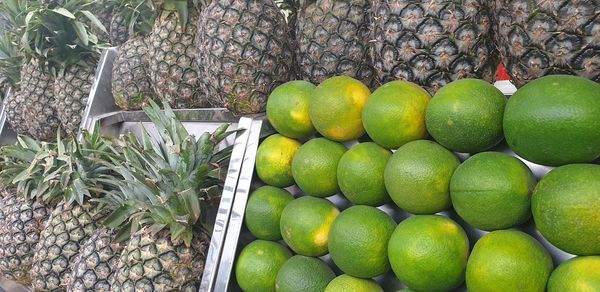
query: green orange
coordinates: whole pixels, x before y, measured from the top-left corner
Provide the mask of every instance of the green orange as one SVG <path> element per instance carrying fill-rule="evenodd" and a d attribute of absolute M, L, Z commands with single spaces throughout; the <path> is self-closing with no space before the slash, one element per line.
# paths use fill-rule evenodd
<path fill-rule="evenodd" d="M 436 141 L 445 147 L 454 151 L 471 153 L 486 150 L 498 144 L 503 138 L 502 126 L 504 110 L 507 100 L 501 91 L 485 81 L 477 79 L 460 79 L 447 84 L 436 93 L 430 102 L 426 112 L 426 122 L 427 130 Z"/>
<path fill-rule="evenodd" d="M 600 291 L 600 256 L 585 256 L 583 257 L 576 257 L 560 264 L 552 273 L 549 279 L 547 290 L 549 292 L 561 292 L 565 291 L 586 292 L 595 292 Z"/>
<path fill-rule="evenodd" d="M 344 76 L 337 76 L 324 80 L 313 92 L 311 99 L 309 110 L 309 115 L 315 128 L 323 136 L 335 141 L 347 141 L 359 138 L 365 133 L 361 117 L 364 106 L 370 94 L 368 87 L 359 81 L 350 77 Z"/>
<path fill-rule="evenodd" d="M 287 260 L 293 256 L 288 249 L 277 243 L 263 240 L 256 240 L 246 246 L 237 258 L 236 267 L 236 278 L 239 286 L 246 292 L 260 292 L 275 291 L 276 278 L 280 269 Z"/>
<path fill-rule="evenodd" d="M 329 244 L 328 244 L 330 255 L 335 264 L 345 273 L 352 276 L 362 278 L 370 278 L 378 276 L 388 271 L 390 266 L 387 254 L 388 241 L 397 224 L 384 212 L 374 207 L 357 205 L 349 208 L 343 211 L 334 222 L 329 235 Z"/>
<path fill-rule="evenodd" d="M 290 193 L 283 189 L 270 186 L 263 186 L 254 191 L 250 196 L 246 207 L 245 218 L 246 225 L 251 233 L 256 237 L 260 239 L 271 240 L 278 240 L 282 239 L 280 231 L 280 218 L 284 208 L 294 199 Z"/>
<path fill-rule="evenodd" d="M 349 275 L 344 274 L 337 277 L 330 282 L 326 288 L 324 292 L 346 292 L 350 291 L 355 292 L 383 292 L 383 289 L 374 281 L 370 279 L 364 279 L 353 277 Z"/>
<path fill-rule="evenodd" d="M 328 252 L 328 239 L 330 231 L 334 221 L 338 216 L 340 212 L 332 203 L 325 199 L 317 198 L 308 196 L 304 196 L 290 202 L 284 209 L 281 216 L 280 225 L 280 231 L 286 244 L 295 252 L 302 255 L 311 256 L 322 256 Z"/>
<path fill-rule="evenodd" d="M 449 189 L 450 181 L 453 173 L 460 163 L 457 157 L 451 152 L 433 141 L 425 140 L 416 140 L 408 143 L 399 148 L 391 157 L 385 169 L 384 175 L 385 185 L 388 192 L 393 201 L 401 208 L 413 214 L 433 214 L 449 208 L 451 204 Z"/>
<path fill-rule="evenodd" d="M 267 184 L 278 187 L 287 187 L 294 184 L 294 180 L 292 174 L 292 160 L 301 145 L 298 141 L 278 134 L 275 134 L 265 139 L 258 147 L 256 158 L 256 169 L 258 177 Z"/>
<path fill-rule="evenodd" d="M 419 215 L 402 221 L 397 227 L 390 238 L 388 250 L 389 258 L 393 271 L 400 280 L 411 289 L 418 291 L 450 291 L 460 285 L 464 280 L 465 270 L 469 252 L 469 242 L 465 231 L 451 219 L 436 215 Z"/>
<path fill-rule="evenodd" d="M 283 265 L 280 269 L 276 279 L 276 291 L 281 292 L 323 292 L 331 281 L 335 278 L 335 274 L 330 267 L 320 260 L 316 258 L 308 257 L 300 255 L 295 255 L 283 264 Z"/>
<path fill-rule="evenodd" d="M 300 139 L 308 136 L 312 134 L 316 131 L 309 117 L 309 108 L 311 96 L 316 86 L 309 82 L 301 80 L 296 80 L 285 83 L 275 88 L 270 95 L 267 102 L 266 113 L 268 119 L 270 123 L 276 131 L 283 135 L 291 138 Z"/>
<path fill-rule="evenodd" d="M 302 145 L 293 159 L 291 167 L 293 178 L 298 186 L 305 194 L 318 197 L 325 197 L 333 195 L 340 191 L 337 180 L 337 174 L 338 164 L 341 158 L 347 149 L 344 145 L 324 138 L 317 138 L 309 141 Z"/>
<path fill-rule="evenodd" d="M 488 233 L 476 242 L 467 265 L 466 276 L 466 285 L 469 292 L 503 292 L 507 291 L 540 292 L 544 291 L 553 266 L 552 260 L 549 254 L 540 243 L 530 236 L 522 232 L 513 230 L 499 230 Z"/>
<path fill-rule="evenodd" d="M 427 134 L 425 123 L 425 112 L 431 97 L 428 92 L 416 84 L 406 81 L 391 81 L 378 88 L 369 98 L 363 110 L 362 117 L 364 126 L 369 136 L 378 144 L 388 149 L 395 149 L 411 141 L 425 138 Z"/>
<path fill-rule="evenodd" d="M 372 142 L 361 143 L 353 147 L 342 156 L 339 162 L 337 172 L 337 180 L 340 188 L 345 197 L 354 204 L 374 206 L 380 206 L 390 201 L 384 182 L 384 173 L 387 162 L 392 155 L 391 152 Z"/>

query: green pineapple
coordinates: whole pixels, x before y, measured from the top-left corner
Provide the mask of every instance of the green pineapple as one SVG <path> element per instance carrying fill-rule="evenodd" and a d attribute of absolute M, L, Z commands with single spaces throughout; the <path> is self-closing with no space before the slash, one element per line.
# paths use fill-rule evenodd
<path fill-rule="evenodd" d="M 598 36 L 600 11 L 600 1 L 596 0 L 573 1 L 561 0 L 531 1 L 527 0 L 495 0 L 495 20 L 495 33 L 500 53 L 513 82 L 518 88 L 530 81 L 546 75 L 559 74 L 579 75 L 600 83 L 600 40 Z"/>
<path fill-rule="evenodd" d="M 115 46 L 123 45 L 126 41 L 139 35 L 147 35 L 152 29 L 154 22 L 154 8 L 150 0 L 112 0 L 116 2 L 113 15 L 110 21 L 109 32 L 110 43 Z"/>
<path fill-rule="evenodd" d="M 296 52 L 298 63 L 302 78 L 317 84 L 330 77 L 343 75 L 355 78 L 368 85 L 372 84 L 374 74 L 369 53 L 370 30 L 369 26 L 370 0 L 318 0 L 316 1 L 307 1 L 304 7 L 299 11 L 296 30 L 296 39 L 298 44 Z"/>
<path fill-rule="evenodd" d="M 281 12 L 273 0 L 215 0 L 202 12 L 198 26 L 197 46 L 198 50 L 196 58 L 200 72 L 199 78 L 202 82 L 212 107 L 225 107 L 236 113 L 245 114 L 261 112 L 265 110 L 267 98 L 272 90 L 277 86 L 294 78 L 294 59 L 292 49 L 291 35 Z"/>
<path fill-rule="evenodd" d="M 155 94 L 151 85 L 144 56 L 148 53 L 148 48 L 142 37 L 137 37 L 127 41 L 119 49 L 119 53 L 113 64 L 112 81 L 112 90 L 116 105 L 125 110 L 138 110 L 147 105 L 149 100 L 154 99 Z"/>
<path fill-rule="evenodd" d="M 231 133 L 226 131 L 228 125 L 221 126 L 213 134 L 205 133 L 198 139 L 188 133 L 166 104 L 164 115 L 156 104 L 152 102 L 152 109 L 144 109 L 157 128 L 160 136 L 157 142 L 152 142 L 149 134 L 144 131 L 141 141 L 132 135 L 128 135 L 129 147 L 125 150 L 126 162 L 114 166 L 124 178 L 120 183 L 120 192 L 115 192 L 112 197 L 107 197 L 106 202 L 115 206 L 115 210 L 104 223 L 111 227 L 120 227 L 122 235 L 131 235 L 131 239 L 121 255 L 115 274 L 109 279 L 114 291 L 197 291 L 202 274 L 210 239 L 208 228 L 205 224 L 205 208 L 212 195 L 220 193 L 222 185 L 222 177 L 230 151 L 226 149 L 216 152 L 217 145 Z"/>
<path fill-rule="evenodd" d="M 372 5 L 372 24 L 373 28 L 372 57 L 377 78 L 381 84 L 392 80 L 399 79 L 415 82 L 427 89 L 430 93 L 434 93 L 444 85 L 454 80 L 471 77 L 483 79 L 489 82 L 494 82 L 498 61 L 497 55 L 492 36 L 492 30 L 490 1 L 484 0 L 415 0 L 411 1 L 401 0 L 373 0 Z"/>

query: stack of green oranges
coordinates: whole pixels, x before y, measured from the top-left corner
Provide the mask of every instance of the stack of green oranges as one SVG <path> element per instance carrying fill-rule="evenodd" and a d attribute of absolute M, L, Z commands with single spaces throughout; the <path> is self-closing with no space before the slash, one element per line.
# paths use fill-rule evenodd
<path fill-rule="evenodd" d="M 566 165 L 553 170 L 539 182 L 525 163 L 512 155 L 489 151 L 503 140 L 507 125 L 515 135 L 505 137 L 511 149 L 537 163 L 559 165 L 575 162 L 588 162 L 600 156 L 600 145 L 587 127 L 575 127 L 573 137 L 588 136 L 590 141 L 571 141 L 577 154 L 565 155 L 550 147 L 540 147 L 548 156 L 536 152 L 530 143 L 544 144 L 543 137 L 531 142 L 523 131 L 532 130 L 525 124 L 521 130 L 514 122 L 526 123 L 528 106 L 546 107 L 535 94 L 535 86 L 579 81 L 582 94 L 597 95 L 597 99 L 585 97 L 582 105 L 572 96 L 571 108 L 582 111 L 586 122 L 600 130 L 600 86 L 567 77 L 533 82 L 512 98 L 524 106 L 515 108 L 507 98 L 491 84 L 475 79 L 462 79 L 445 85 L 432 97 L 418 85 L 405 81 L 392 81 L 371 92 L 364 84 L 350 77 L 341 76 L 328 79 L 317 86 L 305 81 L 292 81 L 275 88 L 267 102 L 267 119 L 277 132 L 263 140 L 258 149 L 256 160 L 256 175 L 266 185 L 251 192 L 246 209 L 245 224 L 256 240 L 242 249 L 236 264 L 236 281 L 243 291 L 385 291 L 402 287 L 381 286 L 381 276 L 391 271 L 411 291 L 451 291 L 465 284 L 469 291 L 551 291 L 600 291 L 600 269 L 584 270 L 599 265 L 600 245 L 600 166 L 591 164 Z M 553 273 L 553 262 L 547 250 L 534 238 L 519 230 L 510 230 L 530 221 L 531 217 L 541 233 L 552 245 L 579 257 L 561 264 Z M 483 238 L 469 237 L 464 228 L 482 230 Z M 393 218 L 387 211 L 390 205 L 407 212 Z M 449 218 L 447 210 L 454 210 L 461 224 Z M 567 94 L 557 89 L 543 94 Z M 290 191 L 299 189 L 301 194 L 294 198 Z M 599 110 L 595 120 L 591 116 L 594 109 Z M 547 115 L 557 115 L 551 109 Z"/>

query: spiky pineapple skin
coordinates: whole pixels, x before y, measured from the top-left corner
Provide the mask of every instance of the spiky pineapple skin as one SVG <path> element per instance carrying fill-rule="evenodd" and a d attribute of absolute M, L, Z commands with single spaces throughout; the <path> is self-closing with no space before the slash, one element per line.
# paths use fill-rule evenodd
<path fill-rule="evenodd" d="M 28 200 L 15 194 L 12 198 L 12 202 L 5 202 L 4 206 L 8 208 L 4 222 L 0 228 L 0 273 L 6 278 L 28 286 L 31 282 L 29 271 L 33 265 L 34 251 L 39 241 L 41 232 L 45 225 L 50 215 L 50 210 L 43 204 L 36 201 Z"/>
<path fill-rule="evenodd" d="M 9 122 L 17 132 L 24 133 L 22 128 L 23 124 L 27 126 L 27 132 L 34 138 L 41 141 L 50 141 L 55 140 L 57 131 L 60 124 L 60 120 L 57 113 L 55 96 L 53 90 L 54 78 L 49 74 L 42 72 L 37 61 L 33 60 L 23 66 L 21 73 L 21 79 L 20 90 L 16 93 L 15 100 L 11 108 L 15 108 L 15 119 L 11 118 L 11 113 L 7 117 Z M 11 110 L 7 108 L 7 114 Z M 18 117 L 21 112 L 21 118 Z"/>
<path fill-rule="evenodd" d="M 200 18 L 197 41 L 199 49 L 197 60 L 201 72 L 200 76 L 212 107 L 225 107 L 236 113 L 243 114 L 255 113 L 264 111 L 268 96 L 275 87 L 294 78 L 293 69 L 293 54 L 289 30 L 280 11 L 272 0 L 218 0 L 212 2 L 202 13 Z"/>
<path fill-rule="evenodd" d="M 539 77 L 552 74 L 560 74 L 579 75 L 600 83 L 600 1 L 594 0 L 578 0 L 574 1 L 560 0 L 533 1 L 521 0 L 495 0 L 496 32 L 498 46 L 504 62 L 513 82 L 519 87 Z"/>
<path fill-rule="evenodd" d="M 120 47 L 118 55 L 113 63 L 112 82 L 112 90 L 116 105 L 125 110 L 138 110 L 147 105 L 149 100 L 155 98 L 155 94 L 150 82 L 146 61 L 148 51 L 146 43 L 142 37 L 137 37 L 127 41 Z"/>
<path fill-rule="evenodd" d="M 81 123 L 83 112 L 85 109 L 94 79 L 94 67 L 90 66 L 72 65 L 62 75 L 58 75 L 54 84 L 54 93 L 56 101 L 57 114 L 60 120 L 62 129 L 68 134 L 77 133 Z"/>
<path fill-rule="evenodd" d="M 12 92 L 11 94 L 7 95 L 3 101 L 4 109 L 6 113 L 7 119 L 11 129 L 18 134 L 28 134 L 29 130 L 25 118 L 25 111 L 24 113 L 25 105 L 25 100 L 23 95 L 19 92 Z"/>
<path fill-rule="evenodd" d="M 196 8 L 189 7 L 189 19 L 184 28 L 178 25 L 178 17 L 175 11 L 161 11 L 157 17 L 152 31 L 148 37 L 148 49 L 147 60 L 151 82 L 158 97 L 163 100 L 167 100 L 172 108 L 196 108 L 209 106 L 205 94 L 200 89 L 200 82 L 198 78 L 198 69 L 195 63 L 197 49 L 194 43 L 197 29 L 195 24 L 198 20 L 198 12 Z"/>
<path fill-rule="evenodd" d="M 370 8 L 370 1 L 364 0 L 319 0 L 301 10 L 298 16 L 296 32 L 297 46 L 296 54 L 302 78 L 317 84 L 330 77 L 343 75 L 352 77 L 359 80 L 368 85 L 372 84 L 374 74 L 369 50 L 370 32 L 368 15 Z"/>
<path fill-rule="evenodd" d="M 440 87 L 454 80 L 465 78 L 479 78 L 490 82 L 494 81 L 498 60 L 492 36 L 491 9 L 488 0 L 425 0 L 411 1 L 389 0 L 374 0 L 372 6 L 373 35 L 372 56 L 377 77 L 380 84 L 397 79 L 407 80 L 421 85 L 431 93 L 435 93 Z"/>
<path fill-rule="evenodd" d="M 110 21 L 109 32 L 109 37 L 111 45 L 118 46 L 124 44 L 129 38 L 129 33 L 127 25 L 127 22 L 124 16 L 116 12 L 112 17 Z"/>
<path fill-rule="evenodd" d="M 139 233 L 133 235 L 122 253 L 116 270 L 110 282 L 114 291 L 186 291 L 193 292 L 198 291 L 199 281 L 204 269 L 206 254 L 210 240 L 209 236 L 202 232 L 195 232 L 190 247 L 186 247 L 184 243 L 171 241 L 169 233 L 164 230 L 152 236 L 147 230 L 142 229 Z"/>
<path fill-rule="evenodd" d="M 30 274 L 34 290 L 65 290 L 70 283 L 72 278 L 71 271 L 76 257 L 80 251 L 81 246 L 99 226 L 102 215 L 93 212 L 93 207 L 87 203 L 83 207 L 79 205 L 68 205 L 65 203 L 60 203 L 52 212 L 45 227 L 42 231 L 40 240 L 36 248 L 33 265 Z"/>
<path fill-rule="evenodd" d="M 79 254 L 74 263 L 72 273 L 72 279 L 67 291 L 80 292 L 108 292 L 113 291 L 108 281 L 109 277 L 113 272 L 118 260 L 118 256 L 123 247 L 122 244 L 112 242 L 115 238 L 116 232 L 102 228 L 94 232 L 82 246 Z"/>

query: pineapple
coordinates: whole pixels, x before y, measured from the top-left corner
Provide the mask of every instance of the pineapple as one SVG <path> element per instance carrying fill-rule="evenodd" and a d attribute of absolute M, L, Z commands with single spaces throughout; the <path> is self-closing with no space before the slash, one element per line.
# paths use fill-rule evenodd
<path fill-rule="evenodd" d="M 14 42 L 13 35 L 7 32 L 2 32 L 2 28 L 0 28 L 0 101 L 4 100 L 10 87 L 14 89 L 20 80 L 20 70 L 23 62 L 22 57 L 17 47 Z"/>
<path fill-rule="evenodd" d="M 151 32 L 148 37 L 148 49 L 147 60 L 151 83 L 159 99 L 168 101 L 173 108 L 195 108 L 208 106 L 206 95 L 200 88 L 200 81 L 198 75 L 198 70 L 194 61 L 197 55 L 197 49 L 194 43 L 197 29 L 196 25 L 199 15 L 198 7 L 193 4 L 191 0 L 181 1 L 165 0 L 157 6 L 158 14 Z M 177 5 L 187 5 L 184 9 L 178 10 Z"/>
<path fill-rule="evenodd" d="M 146 35 L 151 31 L 154 21 L 154 11 L 151 2 L 147 0 L 112 0 L 116 2 L 113 11 L 115 11 L 110 20 L 109 33 L 110 43 L 116 46 L 120 46 L 128 40 L 139 35 Z"/>
<path fill-rule="evenodd" d="M 139 37 L 128 40 L 120 48 L 119 53 L 114 62 L 112 76 L 112 90 L 115 102 L 119 107 L 125 110 L 138 110 L 147 105 L 149 99 L 153 99 L 155 95 L 150 83 L 145 61 L 148 50 L 143 38 Z"/>
<path fill-rule="evenodd" d="M 225 107 L 236 113 L 243 114 L 255 113 L 264 111 L 268 96 L 275 87 L 294 78 L 293 67 L 294 56 L 292 50 L 290 33 L 283 16 L 273 0 L 215 0 L 202 12 L 198 26 L 197 45 L 199 49 L 196 58 L 200 71 L 200 79 L 213 107 Z"/>
<path fill-rule="evenodd" d="M 545 75 L 554 74 L 562 74 L 579 75 L 600 83 L 600 24 L 598 20 L 600 16 L 600 1 L 594 0 L 579 0 L 575 1 L 559 0 L 534 1 L 518 0 L 495 0 L 496 31 L 497 41 L 500 53 L 513 82 L 517 87 L 521 87 L 529 81 Z"/>
<path fill-rule="evenodd" d="M 468 77 L 484 79 L 489 82 L 494 81 L 498 63 L 492 37 L 491 13 L 488 0 L 421 0 L 413 1 L 391 0 L 374 0 L 372 4 L 373 39 L 372 54 L 376 75 L 380 84 L 399 78 L 417 83 L 433 94 L 442 86 L 454 80 Z"/>
<path fill-rule="evenodd" d="M 364 0 L 316 0 L 300 10 L 297 21 L 296 38 L 298 43 L 297 52 L 298 65 L 301 72 L 301 78 L 306 79 L 313 83 L 318 84 L 329 77 L 343 75 L 355 78 L 368 85 L 372 84 L 374 74 L 369 53 L 369 45 L 370 35 L 368 14 L 370 7 L 370 1 Z"/>
<path fill-rule="evenodd" d="M 57 115 L 60 119 L 62 129 L 67 133 L 77 133 L 80 126 L 83 113 L 87 104 L 87 102 L 95 76 L 95 65 L 87 65 L 73 64 L 67 68 L 65 72 L 57 76 L 53 86 L 53 89 L 56 102 L 56 107 Z"/>
<path fill-rule="evenodd" d="M 114 275 L 109 279 L 114 291 L 197 291 L 203 270 L 210 239 L 204 220 L 206 204 L 210 199 L 210 194 L 219 193 L 222 186 L 221 168 L 224 168 L 230 151 L 226 149 L 215 153 L 216 146 L 231 133 L 225 131 L 229 125 L 223 125 L 212 134 L 205 133 L 198 140 L 189 134 L 175 116 L 166 103 L 164 115 L 155 103 L 151 101 L 152 107 L 144 109 L 157 128 L 160 136 L 157 142 L 152 142 L 149 134 L 145 130 L 141 142 L 133 135 L 128 135 L 129 147 L 125 149 L 126 163 L 115 164 L 115 169 L 125 178 L 120 182 L 120 192 L 116 192 L 106 202 L 115 204 L 114 211 L 104 223 L 109 227 L 121 227 L 121 234 L 131 234 L 131 239 L 122 253 Z"/>

